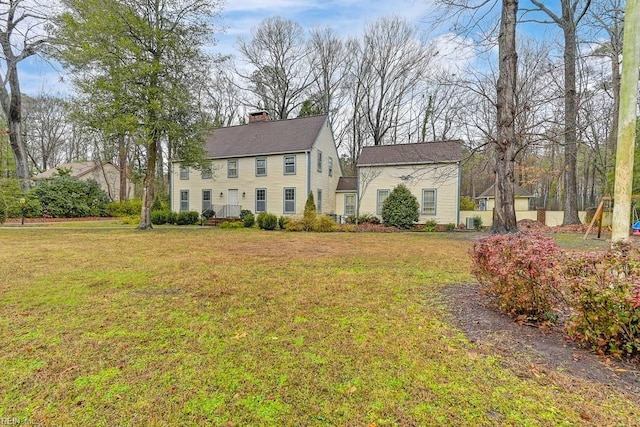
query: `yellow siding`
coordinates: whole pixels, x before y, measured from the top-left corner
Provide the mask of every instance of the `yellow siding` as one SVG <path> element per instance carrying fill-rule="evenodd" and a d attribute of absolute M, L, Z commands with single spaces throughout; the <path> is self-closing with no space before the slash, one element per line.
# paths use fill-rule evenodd
<path fill-rule="evenodd" d="M 202 189 L 211 189 L 213 193 L 212 201 L 213 205 L 225 205 L 229 203 L 228 196 L 229 190 L 238 190 L 238 199 L 241 209 L 247 209 L 255 213 L 256 201 L 256 189 L 266 189 L 267 197 L 267 212 L 283 216 L 284 208 L 283 200 L 284 187 L 291 187 L 296 188 L 296 213 L 301 215 L 304 209 L 304 204 L 306 200 L 306 153 L 296 153 L 284 155 L 258 156 L 267 160 L 267 176 L 256 176 L 256 157 L 238 158 L 238 178 L 228 178 L 227 159 L 213 160 L 213 177 L 209 179 L 202 179 L 200 171 L 190 168 L 189 180 L 180 180 L 180 168 L 178 163 L 174 163 L 173 171 L 172 200 L 172 210 L 179 211 L 180 205 L 180 190 L 189 190 L 189 209 L 201 212 L 202 208 Z M 284 175 L 284 156 L 296 156 L 296 175 Z"/>
<path fill-rule="evenodd" d="M 345 210 L 345 196 L 348 195 L 353 195 L 355 199 L 355 200 L 357 204 L 357 194 L 354 192 L 348 193 L 342 192 L 338 192 L 340 193 L 336 193 L 336 202 L 335 211 L 336 215 L 340 216 L 341 217 L 346 217 Z"/>
<path fill-rule="evenodd" d="M 515 211 L 525 211 L 529 210 L 529 198 L 517 197 L 515 199 Z M 486 211 L 492 211 L 495 206 L 495 197 L 490 198 L 486 199 Z"/>
<path fill-rule="evenodd" d="M 332 134 L 327 122 L 319 134 L 315 144 L 311 153 L 311 189 L 317 204 L 317 199 L 318 189 L 322 189 L 322 204 L 321 213 L 332 214 L 336 213 L 336 190 L 339 178 L 342 176 L 338 154 L 335 145 Z M 318 171 L 318 152 L 322 151 L 322 171 Z M 332 176 L 329 176 L 329 157 L 333 162 L 333 171 Z"/>
<path fill-rule="evenodd" d="M 120 175 L 118 169 L 109 162 L 102 167 L 98 167 L 86 174 L 80 177 L 81 180 L 95 180 L 99 185 L 109 196 L 114 201 L 119 201 L 120 189 Z M 133 197 L 133 184 L 127 179 L 127 197 L 128 199 Z"/>
<path fill-rule="evenodd" d="M 211 189 L 213 193 L 212 204 L 217 205 L 229 204 L 228 193 L 230 189 L 238 190 L 239 200 L 242 209 L 248 209 L 255 213 L 256 203 L 256 189 L 266 189 L 267 197 L 267 212 L 279 215 L 284 215 L 284 188 L 296 188 L 295 215 L 302 216 L 309 190 L 313 192 L 317 203 L 318 188 L 322 191 L 322 212 L 330 214 L 335 212 L 336 196 L 335 190 L 339 179 L 342 175 L 338 155 L 328 121 L 320 131 L 311 152 L 293 153 L 263 156 L 267 161 L 267 176 L 256 176 L 256 156 L 238 158 L 238 178 L 228 178 L 227 159 L 214 160 L 213 178 L 203 180 L 199 171 L 190 168 L 189 180 L 181 180 L 179 163 L 174 163 L 172 178 L 172 210 L 180 211 L 180 190 L 189 190 L 189 210 L 202 211 L 202 189 Z M 296 156 L 296 175 L 284 175 L 284 157 L 290 155 Z M 323 154 L 322 171 L 318 171 L 317 162 L 319 150 Z M 333 159 L 333 174 L 329 177 L 329 158 Z"/>
<path fill-rule="evenodd" d="M 436 215 L 425 215 L 421 213 L 419 222 L 423 223 L 428 220 L 434 220 L 439 224 L 457 223 L 459 199 L 458 191 L 458 164 L 442 165 L 389 166 L 369 167 L 360 167 L 358 171 L 359 177 L 359 186 L 361 194 L 360 214 L 376 214 L 377 190 L 386 189 L 391 190 L 400 184 L 404 184 L 418 200 L 422 213 L 422 189 L 435 189 L 437 200 Z"/>

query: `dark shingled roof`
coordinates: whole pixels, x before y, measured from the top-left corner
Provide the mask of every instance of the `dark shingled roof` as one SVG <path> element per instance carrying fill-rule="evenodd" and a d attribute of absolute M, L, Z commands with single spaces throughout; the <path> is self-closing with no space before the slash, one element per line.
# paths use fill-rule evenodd
<path fill-rule="evenodd" d="M 216 129 L 205 138 L 205 149 L 209 157 L 216 158 L 225 158 L 300 152 L 310 150 L 319 134 L 327 118 L 326 115 L 315 116 L 275 121 L 261 121 L 248 124 Z"/>
<path fill-rule="evenodd" d="M 418 164 L 429 163 L 447 163 L 461 161 L 463 157 L 462 154 L 462 146 L 461 141 L 448 141 L 405 144 L 390 145 L 368 146 L 363 148 L 357 163 L 358 166 L 387 165 Z"/>
<path fill-rule="evenodd" d="M 514 184 L 514 195 L 517 197 L 526 197 L 530 198 L 535 197 L 529 192 L 523 190 L 518 184 Z M 478 196 L 477 195 L 476 199 L 481 198 L 495 198 L 495 184 L 493 184 Z"/>
<path fill-rule="evenodd" d="M 340 177 L 339 180 L 336 190 L 337 191 L 356 191 L 357 189 L 357 182 L 356 177 Z"/>

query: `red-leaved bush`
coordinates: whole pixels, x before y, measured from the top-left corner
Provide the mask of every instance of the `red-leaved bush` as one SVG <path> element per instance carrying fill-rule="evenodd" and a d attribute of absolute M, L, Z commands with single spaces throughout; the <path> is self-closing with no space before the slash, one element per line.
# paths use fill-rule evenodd
<path fill-rule="evenodd" d="M 499 310 L 512 317 L 524 316 L 530 321 L 553 321 L 557 317 L 554 310 L 562 299 L 561 280 L 558 267 L 564 258 L 564 254 L 551 238 L 536 234 L 519 234 L 494 235 L 480 239 L 474 246 L 472 252 L 473 265 L 472 272 L 483 287 L 484 292 L 494 300 Z"/>
<path fill-rule="evenodd" d="M 622 244 L 603 253 L 574 254 L 569 257 L 566 264 L 564 274 L 566 282 L 571 291 L 570 303 L 573 313 L 564 330 L 570 338 L 583 345 L 588 346 L 598 351 L 618 355 L 634 355 L 640 353 L 640 309 L 639 305 L 640 277 L 640 251 L 628 244 Z"/>

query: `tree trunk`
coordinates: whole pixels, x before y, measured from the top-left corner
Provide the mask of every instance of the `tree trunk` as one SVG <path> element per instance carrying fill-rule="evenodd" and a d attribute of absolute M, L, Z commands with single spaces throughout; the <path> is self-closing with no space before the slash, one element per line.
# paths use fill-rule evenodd
<path fill-rule="evenodd" d="M 565 147 L 565 183 L 565 196 L 563 225 L 580 224 L 577 203 L 577 121 L 578 107 L 576 85 L 576 27 L 571 2 L 564 0 L 562 4 L 562 26 L 564 38 L 564 63 L 565 97 L 564 103 L 565 121 L 564 133 Z"/>
<path fill-rule="evenodd" d="M 28 158 L 27 152 L 22 137 L 22 118 L 21 95 L 17 71 L 17 62 L 14 62 L 9 71 L 7 71 L 10 91 L 4 86 L 0 87 L 0 100 L 7 120 L 9 141 L 14 157 L 16 164 L 16 177 L 20 182 L 20 186 L 23 191 L 27 191 L 30 186 L 30 178 Z"/>
<path fill-rule="evenodd" d="M 612 248 L 618 243 L 629 240 L 629 230 L 631 211 L 631 202 L 635 143 L 637 120 L 636 116 L 638 100 L 638 68 L 640 64 L 640 32 L 637 25 L 625 25 L 624 30 L 623 59 L 620 100 L 620 110 L 616 160 L 614 196 L 615 200 L 612 218 Z M 640 23 L 640 6 L 634 1 L 628 1 L 626 5 L 626 23 Z"/>
<path fill-rule="evenodd" d="M 148 157 L 147 166 L 145 174 L 144 183 L 142 202 L 141 217 L 140 222 L 137 228 L 140 230 L 152 229 L 151 216 L 151 208 L 155 194 L 155 182 L 156 164 L 157 148 L 158 144 L 156 140 L 154 139 L 147 148 L 147 153 Z"/>
<path fill-rule="evenodd" d="M 515 93 L 517 73 L 516 30 L 516 19 L 518 7 L 518 0 L 503 0 L 499 39 L 499 75 L 497 83 L 497 138 L 494 144 L 496 161 L 495 171 L 496 175 L 495 188 L 495 208 L 493 214 L 493 223 L 491 231 L 495 233 L 506 233 L 517 232 L 517 222 L 515 212 L 514 190 L 516 145 L 515 124 L 515 116 L 516 106 Z"/>
<path fill-rule="evenodd" d="M 127 176 L 127 151 L 125 143 L 125 136 L 123 135 L 119 137 L 118 146 L 118 158 L 119 180 L 119 200 L 120 202 L 124 201 L 128 199 Z"/>

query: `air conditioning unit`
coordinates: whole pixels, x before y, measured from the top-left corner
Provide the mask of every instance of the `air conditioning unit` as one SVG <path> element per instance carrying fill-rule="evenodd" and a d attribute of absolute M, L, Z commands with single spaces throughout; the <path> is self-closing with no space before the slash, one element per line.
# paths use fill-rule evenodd
<path fill-rule="evenodd" d="M 466 227 L 468 230 L 472 230 L 475 229 L 474 220 L 474 218 L 472 217 L 467 217 L 466 220 Z"/>

